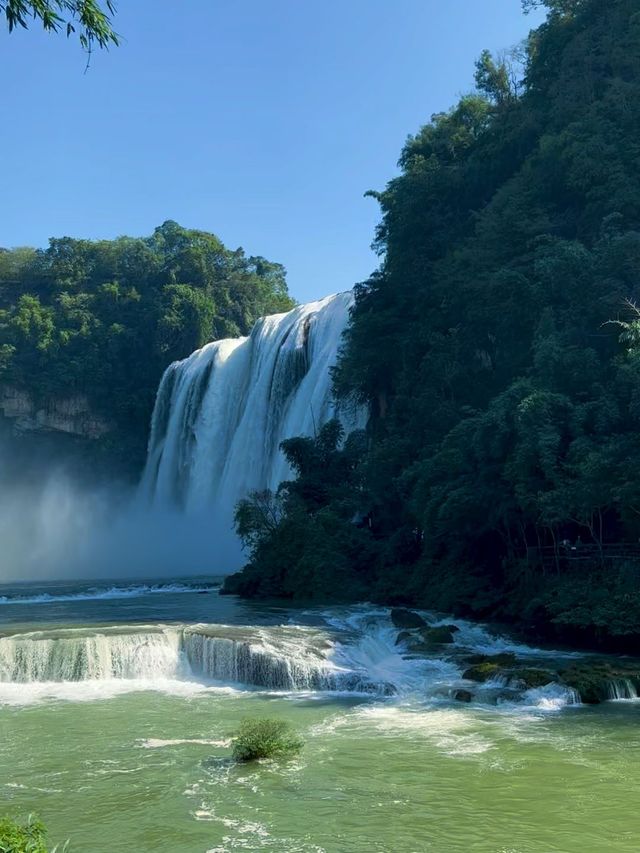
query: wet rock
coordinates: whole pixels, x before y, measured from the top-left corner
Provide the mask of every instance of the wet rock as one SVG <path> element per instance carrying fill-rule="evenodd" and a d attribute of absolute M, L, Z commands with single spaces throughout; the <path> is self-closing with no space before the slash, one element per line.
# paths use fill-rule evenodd
<path fill-rule="evenodd" d="M 466 670 L 463 675 L 463 678 L 480 683 L 483 683 L 503 673 L 503 668 L 498 664 L 490 661 L 486 661 L 474 665 Z"/>
<path fill-rule="evenodd" d="M 473 698 L 473 694 L 468 690 L 464 689 L 460 689 L 455 692 L 453 696 L 454 700 L 467 703 L 471 702 Z"/>
<path fill-rule="evenodd" d="M 432 645 L 449 644 L 454 643 L 454 633 L 460 630 L 456 625 L 441 625 L 443 626 L 425 627 L 418 630 L 418 633 L 425 643 Z"/>
<path fill-rule="evenodd" d="M 598 704 L 608 698 L 607 679 L 602 673 L 588 668 L 578 667 L 574 667 L 561 673 L 564 683 L 573 688 L 579 693 L 582 702 L 586 704 Z"/>
<path fill-rule="evenodd" d="M 516 660 L 515 655 L 508 653 L 502 653 L 494 656 L 488 656 L 483 660 L 475 663 L 465 671 L 464 678 L 482 683 L 501 676 L 509 682 L 511 686 L 521 690 L 525 690 L 541 687 L 558 679 L 557 673 L 551 671 L 533 667 L 515 667 Z"/>
<path fill-rule="evenodd" d="M 496 704 L 500 704 L 506 702 L 510 703 L 523 701 L 523 697 L 519 690 L 504 688 L 496 692 Z"/>
<path fill-rule="evenodd" d="M 412 629 L 426 627 L 427 623 L 419 614 L 405 608 L 392 608 L 390 615 L 391 621 L 396 628 L 405 629 Z"/>
<path fill-rule="evenodd" d="M 433 655 L 434 649 L 437 647 L 433 644 L 422 641 L 414 637 L 410 642 L 406 643 L 407 647 L 412 654 L 413 655 L 423 657 Z"/>
<path fill-rule="evenodd" d="M 536 668 L 518 668 L 509 673 L 510 678 L 517 682 L 520 689 L 529 689 L 538 688 L 557 680 L 557 674 L 549 671 Z"/>
<path fill-rule="evenodd" d="M 577 691 L 580 695 L 582 702 L 586 704 L 598 704 L 611 698 L 612 694 L 611 686 L 617 682 L 624 681 L 629 681 L 637 691 L 640 684 L 640 664 L 626 664 L 622 662 L 615 665 L 607 661 L 592 661 L 594 662 L 576 664 L 560 673 L 563 682 Z"/>
<path fill-rule="evenodd" d="M 395 643 L 395 645 L 405 644 L 412 641 L 415 641 L 415 635 L 410 632 L 405 630 L 398 633 Z"/>
<path fill-rule="evenodd" d="M 522 700 L 522 694 L 517 690 L 510 688 L 496 688 L 498 689 L 488 690 L 481 694 L 481 699 L 488 704 L 495 705 L 499 705 L 505 703 L 514 703 Z"/>
<path fill-rule="evenodd" d="M 491 663 L 505 667 L 511 667 L 516 665 L 517 659 L 515 654 L 505 652 L 493 655 L 481 654 L 476 654 L 465 657 L 465 662 L 475 665 L 485 663 Z"/>

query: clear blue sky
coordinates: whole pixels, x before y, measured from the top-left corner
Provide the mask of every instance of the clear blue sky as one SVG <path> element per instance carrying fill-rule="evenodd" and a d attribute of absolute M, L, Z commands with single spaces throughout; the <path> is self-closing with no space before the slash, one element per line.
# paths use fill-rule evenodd
<path fill-rule="evenodd" d="M 396 172 L 396 162 L 406 136 L 473 86 L 473 62 L 483 48 L 500 49 L 518 42 L 540 18 L 523 16 L 517 0 L 185 0 L 120 0 L 116 28 L 123 37 L 122 47 L 94 55 L 89 73 L 83 74 L 85 59 L 78 44 L 36 30 L 0 35 L 0 72 L 3 82 L 0 187 L 0 245 L 46 245 L 49 236 L 109 238 L 122 234 L 145 236 L 166 219 L 214 232 L 227 244 L 286 264 L 292 296 L 304 301 L 346 288 L 367 277 L 378 261 L 369 248 L 380 212 L 374 199 L 362 197 L 367 189 L 380 189 Z"/>

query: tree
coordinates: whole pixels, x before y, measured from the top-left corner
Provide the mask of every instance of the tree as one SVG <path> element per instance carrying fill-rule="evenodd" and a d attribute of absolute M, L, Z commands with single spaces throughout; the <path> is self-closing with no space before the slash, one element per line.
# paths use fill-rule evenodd
<path fill-rule="evenodd" d="M 89 54 L 95 44 L 102 49 L 119 44 L 119 39 L 112 27 L 112 15 L 116 13 L 114 0 L 105 0 L 102 4 L 94 0 L 0 0 L 0 15 L 4 15 L 10 32 L 19 27 L 28 28 L 30 19 L 39 21 L 46 31 L 54 32 L 65 31 L 68 37 L 77 33 L 81 45 Z"/>
<path fill-rule="evenodd" d="M 129 475 L 144 461 L 146 436 L 156 390 L 163 371 L 172 360 L 182 359 L 210 340 L 248 333 L 259 316 L 290 309 L 294 304 L 288 295 L 283 267 L 263 259 L 247 258 L 241 250 L 228 250 L 214 234 L 184 228 L 169 220 L 147 238 L 90 241 L 65 237 L 52 239 L 47 250 L 18 249 L 0 252 L 0 372 L 4 381 L 28 395 L 39 405 L 46 405 L 52 395 L 64 398 L 85 395 L 94 414 L 113 425 L 114 432 L 102 447 L 113 463 L 123 465 Z"/>
<path fill-rule="evenodd" d="M 284 520 L 262 542 L 251 563 L 253 589 L 261 591 L 261 570 L 269 567 L 272 588 L 296 592 L 309 582 L 317 594 L 343 595 L 332 570 L 337 566 L 347 594 L 365 576 L 368 597 L 464 611 L 487 617 L 528 618 L 569 626 L 575 618 L 595 631 L 603 615 L 595 597 L 607 544 L 640 541 L 640 489 L 633 474 L 640 466 L 640 319 L 633 307 L 640 298 L 640 19 L 636 0 L 544 0 L 548 16 L 512 61 L 483 52 L 476 66 L 476 89 L 409 138 L 400 156 L 400 174 L 376 195 L 383 217 L 375 235 L 381 266 L 359 286 L 334 381 L 336 394 L 368 404 L 372 413 L 365 451 L 352 471 L 337 447 L 323 457 L 315 439 L 301 438 L 286 442 L 298 478 L 288 485 Z M 580 578 L 581 598 L 568 582 L 562 593 L 562 615 L 552 607 L 556 586 L 534 569 L 530 551 L 580 537 L 596 556 Z M 606 321 L 620 315 L 625 300 L 631 311 L 616 327 Z M 558 575 L 569 570 L 557 560 Z M 632 620 L 640 643 L 640 623 Z"/>
<path fill-rule="evenodd" d="M 543 6 L 547 8 L 552 15 L 566 15 L 575 13 L 581 6 L 586 5 L 584 0 L 522 0 L 522 7 L 525 14 Z"/>
<path fill-rule="evenodd" d="M 506 53 L 494 59 L 490 51 L 484 49 L 476 63 L 475 81 L 477 89 L 500 106 L 517 99 L 520 87 L 520 83 L 516 69 L 516 54 L 512 51 L 510 55 Z"/>

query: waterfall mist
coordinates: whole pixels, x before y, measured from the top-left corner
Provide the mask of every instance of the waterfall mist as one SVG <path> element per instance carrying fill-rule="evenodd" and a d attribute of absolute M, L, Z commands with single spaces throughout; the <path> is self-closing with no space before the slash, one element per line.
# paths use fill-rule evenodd
<path fill-rule="evenodd" d="M 340 417 L 347 432 L 365 425 L 366 413 L 360 408 L 338 406 L 332 397 L 331 376 L 354 297 L 348 291 L 259 320 L 248 337 L 213 342 L 167 369 L 161 381 L 152 418 L 147 462 L 139 489 L 117 485 L 93 486 L 79 483 L 64 467 L 45 467 L 37 477 L 23 477 L 15 464 L 3 480 L 0 446 L 0 581 L 17 580 L 154 577 L 202 574 L 224 575 L 242 567 L 242 549 L 233 529 L 233 512 L 237 501 L 255 489 L 276 488 L 291 472 L 279 446 L 284 439 L 299 435 L 313 435 L 329 418 Z"/>
<path fill-rule="evenodd" d="M 17 581 L 107 578 L 141 578 L 204 574 L 225 574 L 238 568 L 242 562 L 241 547 L 231 530 L 222 528 L 210 514 L 205 512 L 186 515 L 174 508 L 145 505 L 134 488 L 119 484 L 92 486 L 77 481 L 65 469 L 55 468 L 38 479 L 30 478 L 28 482 L 3 481 L 0 496 L 0 582 Z"/>

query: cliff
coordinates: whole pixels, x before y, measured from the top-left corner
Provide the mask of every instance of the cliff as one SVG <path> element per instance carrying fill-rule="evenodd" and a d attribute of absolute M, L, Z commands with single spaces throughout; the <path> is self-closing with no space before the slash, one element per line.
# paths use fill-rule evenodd
<path fill-rule="evenodd" d="M 96 440 L 104 437 L 114 430 L 114 425 L 92 411 L 88 399 L 83 395 L 59 397 L 51 395 L 39 400 L 29 392 L 10 385 L 0 386 L 0 411 L 9 424 L 12 432 L 17 435 L 32 433 L 60 433 L 86 439 Z"/>

